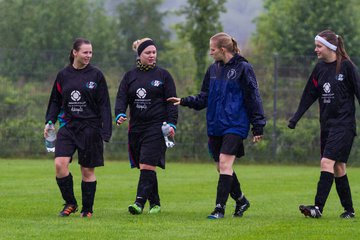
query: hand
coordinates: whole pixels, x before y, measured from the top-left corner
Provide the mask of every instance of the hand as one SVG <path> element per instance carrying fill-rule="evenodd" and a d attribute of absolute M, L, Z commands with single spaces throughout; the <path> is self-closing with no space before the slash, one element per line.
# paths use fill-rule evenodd
<path fill-rule="evenodd" d="M 170 127 L 169 136 L 173 138 L 174 138 L 175 134 L 175 131 L 173 127 Z"/>
<path fill-rule="evenodd" d="M 297 125 L 295 123 L 290 121 L 288 125 L 288 128 L 293 129 L 295 129 L 295 125 Z"/>
<path fill-rule="evenodd" d="M 259 136 L 254 136 L 253 139 L 253 143 L 257 143 L 262 140 L 262 135 L 257 135 Z"/>
<path fill-rule="evenodd" d="M 119 126 L 127 120 L 127 118 L 126 117 L 122 117 L 122 116 L 117 120 L 116 124 Z"/>
<path fill-rule="evenodd" d="M 175 105 L 180 105 L 181 98 L 173 97 L 171 97 L 166 100 L 169 102 L 171 102 Z"/>
<path fill-rule="evenodd" d="M 45 125 L 44 130 L 44 134 L 43 132 L 44 138 L 46 138 L 48 137 L 48 129 Z"/>
<path fill-rule="evenodd" d="M 48 137 L 48 133 L 49 129 L 50 129 L 48 125 L 46 124 L 44 128 L 44 135 L 43 133 L 45 139 L 46 138 Z"/>

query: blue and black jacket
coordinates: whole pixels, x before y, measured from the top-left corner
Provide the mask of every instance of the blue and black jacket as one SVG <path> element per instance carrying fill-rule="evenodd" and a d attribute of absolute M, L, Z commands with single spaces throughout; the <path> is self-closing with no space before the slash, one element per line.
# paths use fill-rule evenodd
<path fill-rule="evenodd" d="M 251 123 L 253 127 L 252 130 L 254 136 L 263 135 L 263 129 L 266 123 L 264 113 L 256 79 L 255 74 L 251 66 L 246 59 L 236 53 L 233 58 L 228 63 L 218 62 L 213 63 L 208 69 L 203 80 L 201 91 L 198 95 L 182 98 L 180 104 L 196 110 L 200 110 L 207 107 L 207 126 L 208 136 L 222 136 L 226 134 L 235 134 L 240 136 L 245 139 L 248 135 Z"/>

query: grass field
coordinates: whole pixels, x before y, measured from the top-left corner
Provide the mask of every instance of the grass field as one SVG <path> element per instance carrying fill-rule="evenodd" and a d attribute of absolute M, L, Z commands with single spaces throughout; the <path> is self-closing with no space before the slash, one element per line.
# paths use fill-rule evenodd
<path fill-rule="evenodd" d="M 210 213 L 214 206 L 216 187 L 218 177 L 213 164 L 192 164 L 168 163 L 166 171 L 158 171 L 159 185 L 162 207 L 162 213 L 155 215 L 144 214 L 136 216 L 130 215 L 127 211 L 127 206 L 134 200 L 139 172 L 135 170 L 130 170 L 127 162 L 106 162 L 106 166 L 96 170 L 98 182 L 93 219 L 81 219 L 78 213 L 67 218 L 61 218 L 56 215 L 62 207 L 62 200 L 55 181 L 53 160 L 0 160 L 0 167 L 3 171 L 0 175 L 0 239 L 150 239 L 297 239 L 360 239 L 360 225 L 358 219 L 340 219 L 339 215 L 343 211 L 333 185 L 322 219 L 312 219 L 303 217 L 298 210 L 298 204 L 312 204 L 319 175 L 319 169 L 315 167 L 287 166 L 252 166 L 236 164 L 235 169 L 240 180 L 244 191 L 252 205 L 242 218 L 232 218 L 234 200 L 229 199 L 225 218 L 220 220 L 209 220 L 205 217 Z M 349 168 L 348 172 L 355 209 L 360 205 L 360 168 Z M 75 194 L 81 203 L 80 180 L 80 172 L 78 163 L 71 163 L 71 168 L 75 184 Z"/>

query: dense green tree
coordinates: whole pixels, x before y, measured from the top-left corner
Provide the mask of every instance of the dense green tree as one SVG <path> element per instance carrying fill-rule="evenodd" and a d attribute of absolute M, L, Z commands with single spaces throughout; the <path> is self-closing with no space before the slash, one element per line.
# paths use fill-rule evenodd
<path fill-rule="evenodd" d="M 274 52 L 284 55 L 309 55 L 313 54 L 314 48 L 313 40 L 316 34 L 325 29 L 329 29 L 342 36 L 345 40 L 345 46 L 350 56 L 360 56 L 359 14 L 358 13 L 359 8 L 357 0 L 305 0 L 301 1 L 283 0 L 264 0 L 264 5 L 265 11 L 255 20 L 257 28 L 255 33 L 252 38 L 253 48 L 257 54 L 264 56 L 272 57 Z"/>
<path fill-rule="evenodd" d="M 155 41 L 159 55 L 165 48 L 165 43 L 169 40 L 170 32 L 164 29 L 163 22 L 167 12 L 160 12 L 159 8 L 163 2 L 163 0 L 125 0 L 117 6 L 118 20 L 117 24 L 118 42 L 118 50 L 122 53 L 118 57 L 120 62 L 124 64 L 126 69 L 135 64 L 136 54 L 132 50 L 132 43 L 138 39 L 147 37 L 151 38 Z M 159 58 L 160 62 L 161 64 L 161 58 Z"/>
<path fill-rule="evenodd" d="M 92 41 L 95 53 L 98 48 L 105 52 L 111 48 L 111 39 L 114 39 L 113 35 L 113 30 L 110 19 L 105 15 L 105 11 L 103 7 L 103 1 L 89 0 L 49 0 L 45 1 L 39 0 L 0 0 L 0 40 L 1 52 L 4 59 L 1 62 L 0 71 L 10 77 L 23 80 L 30 79 L 40 81 L 45 77 L 44 73 L 54 72 L 66 64 L 73 40 L 77 37 L 85 37 Z M 94 55 L 95 60 L 101 61 L 101 57 L 106 55 Z"/>
<path fill-rule="evenodd" d="M 209 38 L 216 33 L 222 31 L 222 26 L 219 20 L 221 13 L 226 11 L 224 5 L 227 0 L 216 0 L 212 1 L 204 0 L 187 0 L 188 5 L 181 8 L 177 13 L 185 17 L 185 22 L 177 24 L 176 27 L 179 37 L 187 39 L 191 44 L 194 49 L 194 55 L 197 66 L 196 74 L 195 76 L 197 89 L 199 89 L 206 69 L 206 59 L 209 47 Z"/>

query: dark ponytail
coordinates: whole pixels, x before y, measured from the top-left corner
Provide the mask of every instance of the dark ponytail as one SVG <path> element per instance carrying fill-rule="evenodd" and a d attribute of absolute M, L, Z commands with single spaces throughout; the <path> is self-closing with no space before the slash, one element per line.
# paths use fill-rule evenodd
<path fill-rule="evenodd" d="M 78 51 L 79 51 L 80 47 L 84 44 L 90 44 L 92 43 L 88 40 L 84 38 L 79 38 L 75 39 L 74 43 L 69 55 L 69 61 L 71 66 L 73 64 L 74 60 L 73 50 Z"/>

